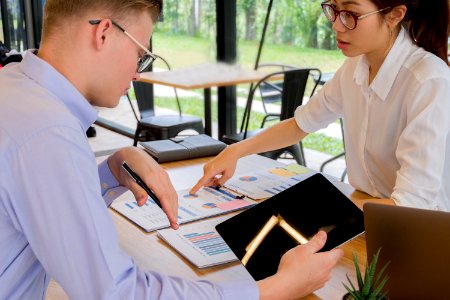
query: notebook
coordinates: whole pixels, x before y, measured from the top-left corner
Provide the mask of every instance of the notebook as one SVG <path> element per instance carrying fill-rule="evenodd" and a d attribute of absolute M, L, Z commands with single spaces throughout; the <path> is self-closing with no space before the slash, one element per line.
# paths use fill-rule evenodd
<path fill-rule="evenodd" d="M 315 174 L 257 205 L 217 225 L 216 229 L 256 281 L 272 275 L 276 273 L 281 256 L 290 249 L 300 244 L 304 244 L 321 229 L 328 233 L 328 239 L 322 251 L 330 250 L 361 234 L 364 230 L 363 213 L 358 207 L 321 174 Z"/>
<path fill-rule="evenodd" d="M 380 268 L 390 261 L 386 271 L 389 277 L 384 290 L 388 292 L 387 297 L 392 300 L 399 299 L 450 299 L 450 213 L 412 208 L 391 206 L 371 203 L 366 203 L 364 207 L 364 215 L 366 230 L 367 257 L 370 262 L 377 250 L 381 247 L 378 265 Z"/>
<path fill-rule="evenodd" d="M 198 135 L 189 136 L 181 138 L 180 137 L 163 140 L 140 142 L 140 144 L 157 162 L 161 163 L 195 158 L 216 155 L 226 148 L 226 144 L 202 133 Z"/>

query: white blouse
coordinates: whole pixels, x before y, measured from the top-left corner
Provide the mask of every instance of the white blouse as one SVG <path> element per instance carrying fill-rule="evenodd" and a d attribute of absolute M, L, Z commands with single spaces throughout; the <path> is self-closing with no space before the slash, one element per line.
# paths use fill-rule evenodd
<path fill-rule="evenodd" d="M 325 127 L 341 116 L 344 121 L 344 135 L 348 176 L 350 185 L 375 197 L 392 198 L 398 205 L 450 211 L 450 71 L 448 66 L 438 57 L 415 45 L 406 31 L 402 29 L 392 48 L 372 83 L 368 86 L 369 67 L 364 55 L 348 59 L 329 82 L 306 104 L 296 109 L 295 118 L 298 125 L 305 132 L 313 132 Z"/>

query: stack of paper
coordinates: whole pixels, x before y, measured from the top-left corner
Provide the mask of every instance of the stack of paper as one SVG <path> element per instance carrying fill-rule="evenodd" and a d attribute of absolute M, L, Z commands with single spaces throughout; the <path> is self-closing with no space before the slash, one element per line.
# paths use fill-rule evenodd
<path fill-rule="evenodd" d="M 216 218 L 218 219 L 209 220 L 186 225 L 176 230 L 170 229 L 158 230 L 158 237 L 165 241 L 198 268 L 202 268 L 239 260 L 237 258 L 216 231 L 214 226 L 225 220 L 227 218 Z"/>

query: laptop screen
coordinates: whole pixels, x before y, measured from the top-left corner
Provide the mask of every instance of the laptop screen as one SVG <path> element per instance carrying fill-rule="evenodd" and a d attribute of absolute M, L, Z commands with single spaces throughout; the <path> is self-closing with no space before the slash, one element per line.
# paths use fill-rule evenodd
<path fill-rule="evenodd" d="M 241 261 L 256 281 L 276 273 L 281 256 L 290 249 L 300 244 L 305 243 L 320 230 L 328 232 L 328 239 L 322 251 L 330 250 L 355 237 L 364 231 L 363 215 L 361 210 L 355 205 L 330 182 L 322 174 L 316 174 L 257 205 L 231 218 L 216 226 L 218 232 Z"/>

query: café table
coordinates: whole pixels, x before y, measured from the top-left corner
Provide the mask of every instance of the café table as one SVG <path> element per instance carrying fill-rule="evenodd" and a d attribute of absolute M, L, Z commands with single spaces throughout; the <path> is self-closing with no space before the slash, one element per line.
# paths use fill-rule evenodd
<path fill-rule="evenodd" d="M 170 275 L 174 275 L 193 280 L 205 280 L 231 282 L 231 281 L 252 278 L 241 263 L 237 262 L 201 269 L 195 267 L 169 246 L 158 238 L 155 232 L 149 233 L 145 232 L 124 217 L 113 210 L 109 209 L 112 218 L 118 233 L 121 248 L 128 254 L 133 257 L 142 270 L 151 270 Z M 324 287 L 305 297 L 304 299 L 341 299 L 346 292 L 342 283 L 347 282 L 346 273 L 355 283 L 356 277 L 351 253 L 357 253 L 361 270 L 365 271 L 366 257 L 365 235 L 363 234 L 339 247 L 344 250 L 344 256 L 333 269 L 331 278 Z M 211 158 L 199 158 L 162 164 L 163 168 L 167 170 L 176 190 L 191 188 L 203 174 L 203 164 Z M 336 186 L 345 194 L 361 209 L 364 203 L 372 200 L 370 196 L 356 190 L 346 183 L 335 182 Z M 69 299 L 60 286 L 53 280 L 50 283 L 46 298 L 48 300 Z M 106 158 L 102 156 L 98 161 Z"/>
<path fill-rule="evenodd" d="M 222 63 L 203 63 L 169 71 L 155 72 L 145 72 L 140 75 L 140 81 L 172 87 L 190 90 L 193 89 L 204 89 L 204 103 L 205 125 L 205 133 L 211 136 L 212 132 L 211 101 L 211 87 L 217 87 L 232 86 L 240 84 L 256 82 L 268 74 L 265 72 L 243 68 L 237 65 L 233 65 Z"/>

